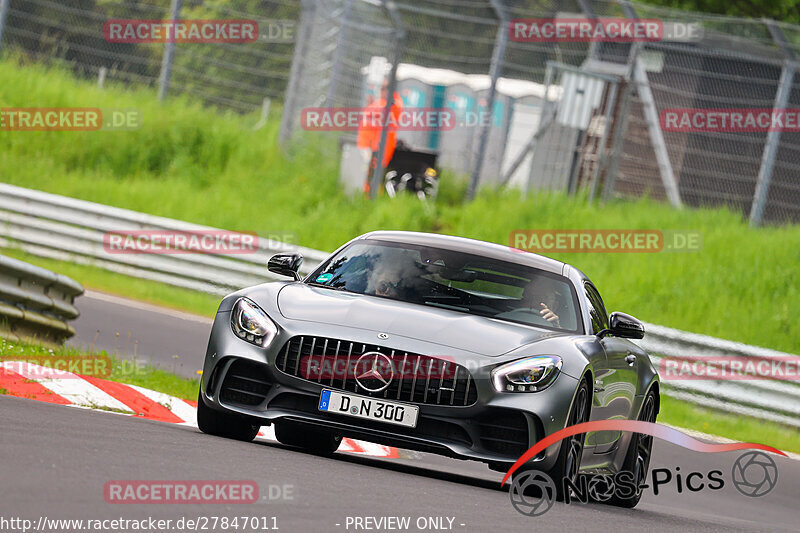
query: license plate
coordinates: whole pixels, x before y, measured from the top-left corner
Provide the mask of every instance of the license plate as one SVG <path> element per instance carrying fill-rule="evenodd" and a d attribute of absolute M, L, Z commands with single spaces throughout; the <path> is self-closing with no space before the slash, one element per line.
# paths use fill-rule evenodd
<path fill-rule="evenodd" d="M 412 428 L 416 427 L 419 410 L 417 406 L 388 401 L 357 395 L 329 390 L 322 390 L 318 410 L 326 412 L 359 418 L 378 421 Z"/>

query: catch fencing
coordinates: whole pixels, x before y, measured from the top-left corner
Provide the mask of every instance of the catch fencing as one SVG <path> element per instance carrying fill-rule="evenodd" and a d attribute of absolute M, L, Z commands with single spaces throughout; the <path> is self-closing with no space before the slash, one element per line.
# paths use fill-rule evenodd
<path fill-rule="evenodd" d="M 662 113 L 669 109 L 782 109 L 800 107 L 800 85 L 794 74 L 800 45 L 800 26 L 771 21 L 707 15 L 616 0 L 568 0 L 550 3 L 510 0 L 400 0 L 392 2 L 359 0 L 304 0 L 280 135 L 286 143 L 303 138 L 302 109 L 321 106 L 340 107 L 365 106 L 379 94 L 383 85 L 402 96 L 404 107 L 444 106 L 456 112 L 457 128 L 422 136 L 417 132 L 397 132 L 412 147 L 438 151 L 442 168 L 468 177 L 470 197 L 482 185 L 505 185 L 528 189 L 591 190 L 605 198 L 648 195 L 676 206 L 727 206 L 749 218 L 753 225 L 800 220 L 800 132 L 767 130 L 751 132 L 676 131 L 664 129 Z M 669 29 L 669 35 L 655 42 L 527 42 L 510 36 L 509 23 L 520 19 L 584 18 L 656 19 Z M 596 88 L 587 121 L 576 121 L 592 92 L 574 79 L 600 76 L 613 78 Z M 565 108 L 552 121 L 547 107 Z M 380 178 L 381 168 L 372 173 L 373 186 Z M 562 76 L 570 68 L 580 69 L 573 76 Z M 616 89 L 613 103 L 608 97 L 613 85 Z M 467 117 L 480 117 L 471 124 Z"/>
<path fill-rule="evenodd" d="M 79 76 L 157 90 L 159 96 L 188 95 L 214 105 L 244 112 L 267 111 L 272 100 L 283 101 L 280 138 L 287 145 L 304 137 L 300 116 L 309 107 L 361 107 L 379 94 L 383 83 L 402 97 L 406 107 L 441 107 L 453 110 L 458 122 L 453 130 L 401 133 L 411 147 L 438 151 L 440 167 L 468 178 L 471 197 L 481 185 L 594 192 L 602 198 L 647 195 L 680 206 L 727 206 L 749 218 L 753 225 L 800 221 L 800 130 L 678 131 L 663 126 L 663 112 L 672 109 L 800 109 L 800 80 L 796 75 L 800 45 L 800 27 L 784 23 L 695 13 L 618 0 L 566 0 L 549 3 L 525 0 L 231 0 L 0 0 L 0 53 L 14 57 L 64 66 Z M 247 43 L 109 43 L 103 25 L 112 19 L 253 20 L 259 24 L 258 40 Z M 527 42 L 509 31 L 509 24 L 521 19 L 656 19 L 675 31 L 654 42 L 568 42 L 561 40 Z M 374 169 L 372 180 L 381 179 L 381 168 Z M 546 110 L 559 109 L 553 120 Z M 587 82 L 604 77 L 602 84 Z"/>
<path fill-rule="evenodd" d="M 112 82 L 157 90 L 162 99 L 168 95 L 185 95 L 200 99 L 207 104 L 248 112 L 260 109 L 266 100 L 283 98 L 289 75 L 294 45 L 294 31 L 299 13 L 299 3 L 289 0 L 230 0 L 223 2 L 200 0 L 0 0 L 0 52 L 64 67 L 81 77 L 95 79 L 100 86 Z M 258 40 L 250 43 L 149 43 L 109 42 L 103 28 L 109 20 L 254 20 L 259 26 Z"/>
<path fill-rule="evenodd" d="M 157 255 L 149 254 L 111 254 L 104 248 L 104 233 L 147 229 L 198 232 L 217 232 L 221 230 L 8 185 L 0 183 L 0 248 L 15 248 L 34 255 L 98 267 L 132 276 L 217 295 L 223 295 L 244 287 L 275 279 L 288 279 L 270 274 L 266 268 L 267 259 L 273 253 L 297 251 L 305 257 L 301 272 L 308 273 L 327 257 L 328 253 L 261 238 L 258 252 L 253 254 L 220 256 L 200 254 Z M 800 428 L 800 382 L 771 379 L 717 381 L 711 380 L 674 380 L 662 375 L 662 386 L 669 395 L 701 406 L 773 421 Z M 646 334 L 641 345 L 653 354 L 654 363 L 659 366 L 662 357 L 691 362 L 707 356 L 740 357 L 767 361 L 798 356 L 646 323 Z"/>
<path fill-rule="evenodd" d="M 0 329 L 19 337 L 60 342 L 74 335 L 75 331 L 68 321 L 78 317 L 79 313 L 74 304 L 74 299 L 84 293 L 84 289 L 80 284 L 70 278 L 18 260 L 0 255 Z"/>

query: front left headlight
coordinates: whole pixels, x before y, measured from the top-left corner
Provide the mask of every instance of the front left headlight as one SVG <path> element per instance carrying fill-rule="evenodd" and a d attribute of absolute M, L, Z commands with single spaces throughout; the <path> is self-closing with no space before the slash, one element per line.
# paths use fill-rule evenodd
<path fill-rule="evenodd" d="M 240 338 L 258 346 L 267 347 L 277 335 L 278 331 L 276 326 L 263 310 L 251 300 L 247 298 L 240 298 L 234 305 L 231 316 L 231 325 L 234 332 Z"/>
<path fill-rule="evenodd" d="M 497 392 L 535 392 L 543 390 L 555 380 L 562 366 L 562 359 L 554 355 L 545 355 L 522 359 L 498 366 L 491 371 L 492 383 Z"/>

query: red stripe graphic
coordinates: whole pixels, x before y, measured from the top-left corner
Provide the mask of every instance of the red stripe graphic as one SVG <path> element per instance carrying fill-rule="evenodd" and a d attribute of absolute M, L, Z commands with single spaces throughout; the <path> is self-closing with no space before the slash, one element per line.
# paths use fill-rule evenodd
<path fill-rule="evenodd" d="M 27 379 L 16 373 L 0 367 L 0 389 L 5 389 L 7 395 L 26 398 L 52 403 L 66 405 L 70 404 L 71 402 L 37 382 Z"/>
<path fill-rule="evenodd" d="M 784 452 L 764 444 L 748 443 L 713 444 L 700 441 L 678 430 L 655 423 L 633 420 L 605 420 L 583 423 L 567 427 L 552 434 L 538 442 L 520 457 L 511 467 L 501 482 L 502 487 L 516 470 L 551 445 L 563 439 L 577 434 L 600 431 L 625 431 L 650 435 L 694 451 L 705 453 L 714 453 L 747 449 L 758 449 L 786 456 Z"/>
<path fill-rule="evenodd" d="M 149 419 L 172 423 L 182 423 L 183 421 L 164 406 L 148 398 L 139 392 L 126 385 L 120 383 L 104 380 L 90 376 L 82 376 L 84 380 L 99 388 L 124 404 L 132 410 L 138 416 Z"/>

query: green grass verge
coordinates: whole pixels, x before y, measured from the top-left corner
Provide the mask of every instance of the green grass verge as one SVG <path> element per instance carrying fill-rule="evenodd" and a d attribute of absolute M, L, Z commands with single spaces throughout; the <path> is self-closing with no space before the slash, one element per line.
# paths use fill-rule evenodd
<path fill-rule="evenodd" d="M 29 341 L 17 341 L 0 337 L 0 361 L 24 360 L 48 367 L 47 360 L 53 361 L 49 365 L 57 368 L 65 361 L 90 357 L 95 357 L 111 361 L 111 368 L 110 375 L 103 374 L 95 376 L 112 381 L 140 386 L 177 397 L 189 400 L 197 400 L 199 385 L 199 379 L 188 379 L 162 369 L 140 362 L 135 365 L 130 362 L 111 356 L 104 351 L 98 351 L 91 354 L 68 346 L 50 346 Z M 7 394 L 6 389 L 0 389 L 0 394 Z"/>
<path fill-rule="evenodd" d="M 800 453 L 800 430 L 772 422 L 760 420 L 744 416 L 722 413 L 718 411 L 700 407 L 685 401 L 675 399 L 662 394 L 661 403 L 661 410 L 658 416 L 658 421 L 680 427 L 699 431 L 728 438 L 739 441 L 765 444 L 786 451 Z"/>
<path fill-rule="evenodd" d="M 545 193 L 524 198 L 515 191 L 482 191 L 473 203 L 463 202 L 463 182 L 444 173 L 440 200 L 431 208 L 412 198 L 367 200 L 343 196 L 338 183 L 338 159 L 334 143 L 326 136 L 311 136 L 288 152 L 277 144 L 278 120 L 273 118 L 263 130 L 251 131 L 256 117 L 212 112 L 186 99 L 175 99 L 161 105 L 149 91 L 132 92 L 112 85 L 103 90 L 58 71 L 8 60 L 0 62 L 0 103 L 4 106 L 82 106 L 141 109 L 144 120 L 142 129 L 126 132 L 0 132 L 2 179 L 10 183 L 231 230 L 294 234 L 302 245 L 329 251 L 359 233 L 377 229 L 397 229 L 445 232 L 507 244 L 511 230 L 531 228 L 640 228 L 700 231 L 704 237 L 703 249 L 695 253 L 593 253 L 557 255 L 587 273 L 597 284 L 610 310 L 622 310 L 650 322 L 785 351 L 797 351 L 800 337 L 800 226 L 750 229 L 739 214 L 723 209 L 677 209 L 646 199 L 590 205 L 584 197 Z M 113 278 L 82 271 L 75 277 L 86 284 L 154 300 L 163 296 L 138 282 L 116 284 Z M 205 313 L 205 303 L 186 302 L 187 308 Z M 180 296 L 167 296 L 161 301 L 173 307 Z"/>

